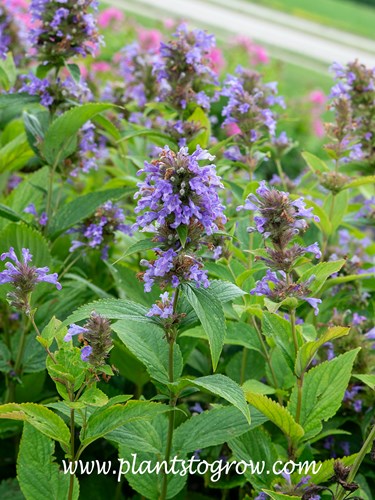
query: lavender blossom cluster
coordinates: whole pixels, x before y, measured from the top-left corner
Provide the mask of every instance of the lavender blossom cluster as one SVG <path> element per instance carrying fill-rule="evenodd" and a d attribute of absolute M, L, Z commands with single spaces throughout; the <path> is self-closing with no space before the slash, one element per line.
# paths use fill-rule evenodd
<path fill-rule="evenodd" d="M 8 299 L 11 305 L 17 309 L 21 310 L 28 314 L 30 313 L 30 296 L 38 283 L 45 282 L 54 284 L 59 291 L 62 285 L 57 281 L 58 277 L 57 273 L 49 274 L 49 267 L 38 268 L 29 264 L 33 258 L 28 248 L 22 248 L 22 260 L 20 261 L 13 247 L 11 247 L 8 252 L 3 253 L 0 258 L 3 262 L 7 258 L 14 262 L 6 262 L 4 271 L 0 272 L 0 284 L 6 284 L 8 283 L 12 285 L 12 291 L 7 294 Z"/>
<path fill-rule="evenodd" d="M 77 55 L 84 57 L 97 51 L 101 42 L 101 38 L 98 33 L 95 16 L 89 10 L 97 11 L 98 5 L 97 0 L 60 0 L 56 1 L 44 0 L 32 0 L 30 6 L 32 17 L 35 24 L 31 32 L 31 41 L 43 63 L 58 66 L 63 66 L 65 60 Z"/>
<path fill-rule="evenodd" d="M 213 165 L 200 166 L 199 161 L 215 159 L 207 151 L 197 147 L 196 151 L 190 155 L 187 148 L 181 148 L 176 154 L 166 147 L 161 152 L 159 158 L 151 162 L 145 162 L 145 168 L 138 173 L 147 173 L 145 181 L 138 184 L 139 190 L 134 197 L 139 199 L 135 212 L 144 212 L 138 216 L 133 228 L 154 233 L 153 241 L 158 244 L 155 249 L 157 259 L 153 261 L 142 260 L 141 264 L 148 268 L 138 276 L 145 284 L 145 291 L 149 292 L 156 281 L 163 289 L 169 284 L 175 288 L 183 281 L 193 281 L 198 286 L 209 286 L 207 274 L 197 253 L 200 247 L 205 246 L 214 251 L 212 239 L 215 232 L 221 229 L 226 221 L 217 191 L 223 187 Z"/>
<path fill-rule="evenodd" d="M 375 99 L 375 68 L 370 69 L 357 60 L 344 66 L 338 63 L 334 63 L 331 68 L 335 75 L 336 82 L 331 91 L 332 102 L 331 107 L 336 113 L 336 124 L 330 127 L 330 131 L 337 139 L 334 150 L 341 163 L 346 163 L 350 161 L 364 160 L 373 164 L 375 157 L 375 139 L 374 135 L 375 125 L 374 103 Z M 332 149 L 332 145 L 329 145 L 328 149 Z"/>
<path fill-rule="evenodd" d="M 215 40 L 214 36 L 198 29 L 189 31 L 186 24 L 181 24 L 173 35 L 174 39 L 168 43 L 161 43 L 160 53 L 161 59 L 153 68 L 160 87 L 159 100 L 170 102 L 177 110 L 185 110 L 190 103 L 194 103 L 206 110 L 210 109 L 210 98 L 207 92 L 207 88 L 218 84 L 216 73 L 213 71 L 210 53 L 215 46 Z"/>
<path fill-rule="evenodd" d="M 79 239 L 73 240 L 69 251 L 72 252 L 79 248 L 89 248 L 100 249 L 104 260 L 108 258 L 109 244 L 114 238 L 115 232 L 118 231 L 128 234 L 131 232 L 130 227 L 124 223 L 125 217 L 123 210 L 117 205 L 110 201 L 108 201 L 96 210 L 93 216 L 83 222 L 79 229 L 70 232 L 79 232 Z"/>
<path fill-rule="evenodd" d="M 293 270 L 297 260 L 307 253 L 312 253 L 318 260 L 322 256 L 317 242 L 305 247 L 294 241 L 297 235 L 307 229 L 307 223 L 305 219 L 312 219 L 319 223 L 319 218 L 312 213 L 312 208 L 307 208 L 302 197 L 292 201 L 288 193 L 267 187 L 264 180 L 256 191 L 257 195 L 251 193 L 246 200 L 244 206 L 240 206 L 237 210 L 246 209 L 258 214 L 253 217 L 255 227 L 248 228 L 249 232 L 256 231 L 266 239 L 270 240 L 272 244 L 265 249 L 267 255 L 259 257 L 269 268 L 263 278 L 257 282 L 255 287 L 250 293 L 254 295 L 265 296 L 276 302 L 280 302 L 288 298 L 295 298 L 303 300 L 310 304 L 314 309 L 315 314 L 318 314 L 318 305 L 322 300 L 310 296 L 309 286 L 316 277 L 313 276 L 304 282 L 295 282 L 293 276 Z"/>

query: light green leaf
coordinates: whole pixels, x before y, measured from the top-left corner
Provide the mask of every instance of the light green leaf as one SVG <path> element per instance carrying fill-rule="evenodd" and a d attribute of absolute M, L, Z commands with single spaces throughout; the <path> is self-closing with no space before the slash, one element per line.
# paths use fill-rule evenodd
<path fill-rule="evenodd" d="M 188 234 L 188 227 L 185 225 L 179 225 L 176 230 L 178 234 L 182 247 L 185 248 L 185 246 Z"/>
<path fill-rule="evenodd" d="M 351 372 L 354 361 L 360 349 L 361 348 L 357 348 L 335 358 L 329 361 L 324 362 L 313 368 L 308 371 L 303 380 L 300 418 L 300 422 L 305 431 L 304 441 L 313 437 L 321 431 L 323 422 L 334 416 L 340 407 L 351 376 Z M 296 384 L 291 395 L 288 408 L 291 414 L 295 416 L 297 411 L 298 391 Z"/>
<path fill-rule="evenodd" d="M 205 113 L 202 108 L 196 107 L 194 111 L 191 116 L 186 120 L 189 122 L 195 122 L 199 124 L 203 129 L 197 136 L 193 138 L 191 142 L 188 144 L 189 150 L 192 152 L 196 150 L 197 145 L 201 146 L 202 148 L 206 148 L 208 145 L 211 133 L 211 124 L 209 118 Z"/>
<path fill-rule="evenodd" d="M 374 185 L 375 183 L 375 176 L 373 175 L 371 176 L 361 176 L 357 178 L 354 178 L 344 185 L 343 189 L 353 188 L 356 187 L 368 184 L 370 184 Z"/>
<path fill-rule="evenodd" d="M 290 368 L 293 370 L 294 365 L 295 351 L 290 321 L 286 320 L 277 314 L 274 313 L 264 312 L 262 322 L 262 326 L 263 332 L 266 336 L 271 337 L 280 348 Z M 298 337 L 300 339 L 299 334 Z"/>
<path fill-rule="evenodd" d="M 274 394 L 276 392 L 274 388 L 263 383 L 255 379 L 250 379 L 245 381 L 242 387 L 246 394 L 248 392 L 259 394 L 265 394 L 263 395 Z"/>
<path fill-rule="evenodd" d="M 25 422 L 17 462 L 17 476 L 21 489 L 27 500 L 39 500 L 42 498 L 56 500 L 62 500 L 68 498 L 70 478 L 70 474 L 64 474 L 55 461 L 53 456 L 55 445 L 53 441 Z M 78 500 L 79 494 L 79 487 L 78 480 L 74 477 L 74 484 L 72 500 Z"/>
<path fill-rule="evenodd" d="M 263 395 L 245 391 L 247 401 L 261 412 L 271 421 L 284 432 L 284 434 L 290 438 L 295 443 L 299 441 L 304 434 L 304 430 L 294 419 L 292 415 L 285 407 Z"/>
<path fill-rule="evenodd" d="M 108 396 L 103 392 L 99 389 L 93 386 L 92 386 L 84 392 L 82 396 L 80 397 L 78 401 L 82 403 L 84 403 L 89 406 L 98 406 L 100 407 L 106 405 L 108 402 Z"/>
<path fill-rule="evenodd" d="M 0 88 L 3 88 L 5 91 L 9 91 L 14 85 L 16 81 L 17 76 L 17 72 L 12 55 L 9 51 L 5 59 L 0 58 Z"/>
<path fill-rule="evenodd" d="M 221 353 L 226 333 L 225 317 L 222 306 L 215 293 L 209 289 L 199 288 L 185 284 L 182 289 L 187 300 L 194 310 L 202 325 L 207 335 L 210 347 L 212 363 L 214 370 L 216 369 Z"/>
<path fill-rule="evenodd" d="M 325 172 L 329 172 L 329 169 L 325 162 L 316 156 L 308 152 L 302 152 L 301 154 L 305 161 L 308 166 L 313 173 L 317 174 Z"/>
<path fill-rule="evenodd" d="M 109 103 L 90 103 L 72 108 L 54 120 L 47 132 L 41 150 L 47 162 L 52 165 L 60 162 L 72 153 L 72 145 L 76 139 L 76 135 L 79 130 L 85 123 L 96 115 L 114 106 Z"/>
<path fill-rule="evenodd" d="M 300 376 L 307 368 L 313 359 L 315 355 L 319 348 L 325 344 L 325 343 L 349 334 L 350 328 L 336 326 L 328 329 L 317 341 L 306 342 L 298 351 L 295 366 L 295 372 L 297 376 Z"/>
<path fill-rule="evenodd" d="M 28 162 L 34 155 L 34 153 L 30 147 L 25 133 L 21 133 L 16 137 L 9 142 L 0 149 L 0 173 L 5 172 L 12 172 L 16 170 L 20 169 L 25 166 Z"/>
<path fill-rule="evenodd" d="M 367 385 L 373 390 L 375 390 L 375 375 L 361 374 L 353 374 L 353 376 Z"/>
<path fill-rule="evenodd" d="M 126 257 L 127 257 L 136 253 L 141 253 L 154 248 L 158 245 L 150 239 L 145 239 L 143 240 L 137 241 L 137 242 L 129 246 L 119 259 L 118 259 L 112 264 L 115 264 Z"/>
<path fill-rule="evenodd" d="M 70 442 L 70 432 L 64 421 L 57 415 L 46 407 L 32 403 L 24 403 L 18 404 L 14 403 L 11 403 L 0 406 L 0 418 L 5 419 L 9 419 L 20 420 L 28 422 L 34 427 L 51 439 L 59 441 L 65 451 L 68 453 Z"/>
<path fill-rule="evenodd" d="M 300 497 L 287 495 L 285 494 L 275 492 L 267 489 L 263 489 L 263 492 L 270 496 L 272 499 L 273 500 L 296 500 L 302 498 Z"/>
<path fill-rule="evenodd" d="M 342 260 L 325 262 L 320 263 L 306 271 L 302 274 L 298 281 L 300 283 L 307 281 L 314 274 L 315 278 L 308 287 L 313 297 L 320 289 L 331 275 L 339 271 L 345 263 L 345 259 L 340 259 Z"/>

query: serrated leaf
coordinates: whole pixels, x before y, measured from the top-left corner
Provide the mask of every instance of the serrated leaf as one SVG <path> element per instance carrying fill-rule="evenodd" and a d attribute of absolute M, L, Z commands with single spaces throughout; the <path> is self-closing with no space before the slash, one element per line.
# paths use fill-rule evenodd
<path fill-rule="evenodd" d="M 145 315 L 149 309 L 141 305 L 131 301 L 123 299 L 105 299 L 101 300 L 95 301 L 80 307 L 69 316 L 62 324 L 62 327 L 88 318 L 91 314 L 94 311 L 101 315 L 105 316 L 107 319 L 130 320 L 154 324 L 154 321 Z"/>
<path fill-rule="evenodd" d="M 243 434 L 249 430 L 249 424 L 245 417 L 237 408 L 230 406 L 225 406 L 206 411 L 187 420 L 175 430 L 173 438 L 173 455 L 179 455 L 208 447 L 213 446 L 227 442 L 232 439 Z M 252 419 L 252 424 L 255 428 L 254 421 L 258 426 L 266 420 L 263 416 L 258 414 L 258 420 Z"/>
<path fill-rule="evenodd" d="M 249 392 L 253 393 L 266 395 L 271 394 L 275 394 L 276 390 L 272 387 L 265 384 L 255 379 L 250 379 L 245 381 L 242 385 L 242 387 L 245 392 Z"/>
<path fill-rule="evenodd" d="M 182 287 L 184 295 L 191 306 L 194 310 L 202 325 L 207 335 L 209 343 L 213 368 L 215 370 L 219 361 L 226 333 L 226 327 L 224 313 L 222 306 L 216 295 L 208 289 L 198 288 L 185 283 Z"/>
<path fill-rule="evenodd" d="M 354 361 L 360 349 L 361 348 L 357 348 L 335 358 L 329 361 L 324 362 L 313 368 L 308 371 L 303 380 L 300 418 L 300 422 L 305 431 L 304 440 L 307 440 L 319 433 L 322 428 L 322 422 L 327 420 L 335 415 L 341 404 L 351 376 L 351 372 Z M 296 385 L 292 392 L 288 407 L 291 414 L 295 416 L 297 411 L 298 389 Z"/>
<path fill-rule="evenodd" d="M 55 447 L 54 442 L 25 422 L 17 462 L 17 475 L 21 489 L 27 500 L 40 500 L 41 498 L 60 499 L 64 499 L 68 498 L 70 478 L 70 474 L 64 474 L 55 461 L 53 456 Z M 74 477 L 74 484 L 72 500 L 78 500 L 79 494 L 79 487 L 78 480 Z"/>
<path fill-rule="evenodd" d="M 306 282 L 313 274 L 316 278 L 312 281 L 308 287 L 312 295 L 316 294 L 330 276 L 335 273 L 339 271 L 345 263 L 344 259 L 336 261 L 322 262 L 304 272 L 299 279 L 298 283 Z"/>
<path fill-rule="evenodd" d="M 240 410 L 248 422 L 249 424 L 251 420 L 249 409 L 245 399 L 244 393 L 241 387 L 231 379 L 221 374 L 215 374 L 195 379 L 180 379 L 178 382 L 179 387 L 188 386 L 196 387 L 201 390 L 207 391 L 220 397 L 229 402 L 239 410 Z"/>
<path fill-rule="evenodd" d="M 91 443 L 97 439 L 101 438 L 123 425 L 141 420 L 151 419 L 162 413 L 169 411 L 169 407 L 163 404 L 143 401 L 129 401 L 124 405 L 116 404 L 106 408 L 101 408 L 92 413 L 87 422 L 87 426 L 85 430 L 81 432 L 81 442 L 83 447 L 87 447 Z"/>
<path fill-rule="evenodd" d="M 278 403 L 263 395 L 245 391 L 246 398 L 248 402 L 260 411 L 271 421 L 284 432 L 284 434 L 290 438 L 295 443 L 299 441 L 304 434 L 304 430 L 294 419 L 292 415 L 288 410 L 288 409 L 282 406 Z"/>
<path fill-rule="evenodd" d="M 0 217 L 7 219 L 14 222 L 22 221 L 26 223 L 26 222 L 22 216 L 7 206 L 2 204 L 0 204 Z"/>
<path fill-rule="evenodd" d="M 23 403 L 19 404 L 13 403 L 2 405 L 0 405 L 0 418 L 5 419 L 11 419 L 20 420 L 28 422 L 39 431 L 48 437 L 57 441 L 59 441 L 65 451 L 68 452 L 70 444 L 70 432 L 64 421 L 56 414 L 44 406 L 31 403 Z"/>
<path fill-rule="evenodd" d="M 53 165 L 60 162 L 68 156 L 71 152 L 71 145 L 74 140 L 79 129 L 88 121 L 96 115 L 114 106 L 109 103 L 89 103 L 72 108 L 54 120 L 47 132 L 41 148 L 42 153 L 49 164 Z"/>
<path fill-rule="evenodd" d="M 60 234 L 91 215 L 102 204 L 109 200 L 114 200 L 118 199 L 125 194 L 123 189 L 109 189 L 111 190 L 96 191 L 76 198 L 72 201 L 62 206 L 58 211 L 51 221 L 48 230 L 51 237 L 54 238 Z"/>
<path fill-rule="evenodd" d="M 168 357 L 169 347 L 165 337 L 165 333 L 163 329 L 157 325 L 153 324 L 145 325 L 141 323 L 129 320 L 125 321 L 119 321 L 112 326 L 113 329 L 130 352 L 140 361 L 144 364 L 151 377 L 163 383 L 169 383 L 169 371 Z M 174 345 L 174 377 L 177 378 L 181 375 L 183 363 L 182 356 L 178 344 Z"/>
<path fill-rule="evenodd" d="M 89 406 L 96 406 L 100 407 L 106 405 L 108 402 L 108 396 L 102 391 L 96 387 L 93 386 L 86 390 L 83 394 L 79 399 L 79 402 Z"/>
<path fill-rule="evenodd" d="M 314 341 L 306 342 L 298 351 L 296 360 L 295 365 L 295 372 L 297 376 L 301 375 L 303 371 L 305 371 L 313 359 L 315 355 L 319 348 L 325 344 L 325 343 L 349 334 L 350 328 L 335 326 L 336 327 L 329 328 L 318 340 Z"/>
<path fill-rule="evenodd" d="M 286 320 L 277 314 L 264 311 L 262 322 L 262 329 L 265 335 L 272 338 L 274 341 L 280 348 L 290 368 L 293 370 L 294 367 L 295 351 L 291 326 L 290 322 Z M 299 334 L 297 338 L 300 338 Z"/>

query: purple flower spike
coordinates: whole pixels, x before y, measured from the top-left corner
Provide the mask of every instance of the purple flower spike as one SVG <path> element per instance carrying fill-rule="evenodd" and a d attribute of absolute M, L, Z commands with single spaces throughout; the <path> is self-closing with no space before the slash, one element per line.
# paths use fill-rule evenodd
<path fill-rule="evenodd" d="M 16 263 L 6 262 L 4 271 L 0 272 L 0 284 L 4 284 L 9 283 L 13 285 L 14 291 L 8 293 L 8 298 L 12 306 L 25 311 L 28 315 L 30 311 L 30 294 L 38 283 L 45 282 L 54 284 L 59 291 L 62 285 L 57 281 L 58 277 L 57 273 L 49 274 L 49 267 L 38 268 L 27 265 L 33 259 L 29 249 L 25 248 L 22 249 L 22 263 L 18 258 L 12 246 L 8 252 L 1 254 L 1 260 L 9 259 Z"/>

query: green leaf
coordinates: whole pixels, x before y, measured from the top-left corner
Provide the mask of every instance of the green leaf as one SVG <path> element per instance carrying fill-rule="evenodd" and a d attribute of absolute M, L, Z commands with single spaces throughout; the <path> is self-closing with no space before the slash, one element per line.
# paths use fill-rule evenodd
<path fill-rule="evenodd" d="M 108 200 L 117 200 L 125 194 L 124 189 L 110 189 L 106 190 L 93 192 L 76 198 L 72 201 L 62 206 L 58 211 L 51 221 L 48 232 L 53 239 L 60 234 L 86 218 L 92 215 L 97 208 Z"/>
<path fill-rule="evenodd" d="M 295 366 L 295 372 L 297 376 L 300 376 L 307 368 L 313 359 L 315 355 L 319 348 L 325 344 L 325 343 L 349 334 L 350 328 L 335 326 L 336 327 L 329 328 L 318 340 L 314 341 L 307 342 L 298 350 Z"/>
<path fill-rule="evenodd" d="M 40 500 L 41 498 L 60 499 L 62 500 L 68 498 L 70 479 L 70 475 L 63 472 L 54 460 L 54 451 L 55 445 L 53 441 L 45 436 L 26 422 L 24 426 L 17 462 L 17 475 L 21 489 L 27 500 Z M 72 499 L 78 500 L 79 494 L 79 487 L 78 480 L 74 477 L 74 485 Z"/>
<path fill-rule="evenodd" d="M 314 274 L 315 278 L 308 287 L 310 291 L 312 296 L 316 294 L 324 284 L 329 277 L 333 274 L 339 271 L 345 263 L 345 259 L 342 259 L 337 261 L 323 262 L 316 265 L 312 267 L 303 273 L 299 279 L 298 283 L 306 282 Z"/>
<path fill-rule="evenodd" d="M 286 320 L 277 314 L 264 311 L 262 322 L 262 328 L 265 335 L 273 339 L 275 343 L 279 346 L 290 368 L 293 370 L 294 367 L 295 351 L 291 326 L 290 322 Z"/>
<path fill-rule="evenodd" d="M 299 441 L 304 434 L 304 430 L 294 419 L 291 413 L 285 407 L 263 395 L 245 391 L 247 401 L 261 412 L 271 421 L 284 432 L 284 434 L 290 438 L 295 443 Z"/>
<path fill-rule="evenodd" d="M 226 329 L 224 313 L 222 306 L 216 295 L 209 289 L 198 288 L 185 284 L 182 289 L 187 300 L 194 310 L 202 325 L 207 335 L 209 343 L 213 368 L 215 370 L 219 361 L 226 333 Z"/>
<path fill-rule="evenodd" d="M 0 405 L 0 418 L 5 419 L 11 419 L 29 422 L 31 425 L 50 438 L 60 442 L 64 450 L 68 453 L 70 445 L 70 432 L 64 421 L 56 414 L 44 406 L 31 403 L 23 403 L 19 404 L 13 403 L 2 405 Z"/>
<path fill-rule="evenodd" d="M 5 172 L 11 172 L 20 169 L 25 166 L 28 162 L 34 155 L 34 153 L 30 147 L 25 133 L 22 133 L 10 141 L 0 149 L 0 173 Z"/>
<path fill-rule="evenodd" d="M 326 199 L 324 205 L 324 209 L 329 216 L 332 227 L 332 231 L 335 231 L 342 221 L 346 213 L 348 205 L 349 198 L 349 194 L 347 190 L 343 190 L 334 197 L 334 209 L 332 215 L 331 213 L 332 199 L 333 195 L 331 193 Z"/>
<path fill-rule="evenodd" d="M 346 283 L 353 281 L 355 281 L 374 277 L 374 273 L 369 273 L 363 272 L 365 273 L 359 274 L 350 275 L 335 277 L 337 278 L 332 278 L 327 282 L 326 282 L 322 288 L 322 292 L 323 292 L 330 288 L 339 284 Z M 366 271 L 366 269 L 363 270 Z"/>
<path fill-rule="evenodd" d="M 108 396 L 103 392 L 99 389 L 93 386 L 92 386 L 84 392 L 82 396 L 80 397 L 78 401 L 82 403 L 85 403 L 85 405 L 92 406 L 96 406 L 100 407 L 106 405 L 108 402 Z"/>
<path fill-rule="evenodd" d="M 10 247 L 13 247 L 18 257 L 21 258 L 22 254 L 21 255 L 22 248 L 28 248 L 33 256 L 32 265 L 39 267 L 50 266 L 51 262 L 51 257 L 47 241 L 38 231 L 21 223 L 21 224 L 11 223 L 0 233 L 1 237 L 1 248 L 8 251 Z"/>
<path fill-rule="evenodd" d="M 185 248 L 185 246 L 188 234 L 188 227 L 185 225 L 179 225 L 176 230 L 178 234 L 182 247 Z"/>
<path fill-rule="evenodd" d="M 273 500 L 296 500 L 301 498 L 302 497 L 293 496 L 275 492 L 267 489 L 263 489 L 263 492 L 270 496 L 272 499 Z"/>
<path fill-rule="evenodd" d="M 173 438 L 173 451 L 172 455 L 180 455 L 211 446 L 222 444 L 243 434 L 249 430 L 249 424 L 245 417 L 236 407 L 229 406 L 217 407 L 188 419 L 175 430 Z M 257 425 L 261 425 L 265 420 L 264 416 L 257 414 L 258 420 L 255 421 Z M 254 427 L 254 418 L 251 423 Z"/>
<path fill-rule="evenodd" d="M 0 204 L 0 217 L 16 222 L 21 221 L 26 222 L 23 217 L 7 206 L 2 204 Z"/>
<path fill-rule="evenodd" d="M 112 264 L 115 264 L 126 257 L 127 257 L 136 253 L 141 253 L 145 251 L 150 250 L 156 247 L 157 246 L 155 242 L 154 242 L 150 239 L 143 239 L 129 246 L 119 259 L 118 259 Z"/>
<path fill-rule="evenodd" d="M 5 91 L 9 91 L 14 85 L 16 81 L 17 75 L 17 71 L 14 62 L 12 54 L 8 53 L 5 59 L 0 58 L 0 88 L 3 88 Z"/>
<path fill-rule="evenodd" d="M 11 353 L 9 349 L 5 343 L 1 340 L 0 341 L 0 371 L 4 373 L 8 373 L 10 372 L 12 368 L 11 361 Z"/>
<path fill-rule="evenodd" d="M 242 387 L 246 394 L 248 392 L 266 395 L 271 394 L 275 394 L 276 390 L 272 387 L 265 384 L 255 379 L 250 379 L 245 381 Z"/>
<path fill-rule="evenodd" d="M 11 108 L 16 110 L 18 112 L 22 111 L 28 104 L 39 103 L 39 97 L 34 95 L 30 95 L 27 93 L 17 93 L 15 94 L 6 94 L 0 95 L 0 110 L 7 108 Z"/>
<path fill-rule="evenodd" d="M 215 374 L 195 379 L 182 379 L 177 382 L 180 387 L 183 385 L 196 387 L 201 390 L 214 394 L 224 399 L 229 402 L 239 410 L 242 412 L 249 424 L 251 420 L 249 409 L 245 399 L 244 393 L 241 387 L 235 382 L 228 377 L 221 374 Z"/>
<path fill-rule="evenodd" d="M 202 147 L 202 148 L 206 148 L 208 145 L 211 133 L 211 126 L 209 118 L 205 113 L 202 108 L 196 107 L 194 111 L 191 116 L 186 120 L 189 122 L 195 122 L 199 124 L 203 129 L 197 136 L 193 138 L 191 142 L 188 145 L 190 152 L 195 151 L 198 145 Z"/>
<path fill-rule="evenodd" d="M 361 176 L 357 178 L 351 179 L 348 183 L 344 185 L 343 189 L 346 189 L 360 186 L 368 184 L 370 184 L 374 185 L 375 183 L 375 176 L 373 175 L 371 176 Z"/>
<path fill-rule="evenodd" d="M 301 405 L 300 418 L 300 422 L 305 431 L 304 441 L 313 437 L 321 431 L 323 422 L 334 416 L 340 407 L 351 376 L 351 372 L 354 361 L 360 349 L 361 348 L 357 348 L 335 358 L 329 361 L 324 362 L 313 368 L 308 371 L 303 380 Z M 298 391 L 296 384 L 291 395 L 288 408 L 291 414 L 295 416 L 297 411 Z"/>
<path fill-rule="evenodd" d="M 151 324 L 146 327 L 141 323 L 128 320 L 126 321 L 119 321 L 112 326 L 113 330 L 117 333 L 120 339 L 134 356 L 144 364 L 151 377 L 163 383 L 169 383 L 169 374 L 168 370 L 169 366 L 168 359 L 169 346 L 165 338 L 165 333 L 163 329 L 157 325 Z M 174 348 L 174 377 L 177 378 L 181 375 L 183 363 L 182 356 L 177 343 Z"/>
<path fill-rule="evenodd" d="M 46 134 L 41 150 L 47 162 L 51 165 L 57 164 L 72 153 L 72 145 L 76 139 L 76 135 L 79 130 L 85 123 L 96 115 L 114 106 L 109 103 L 90 103 L 79 106 L 73 108 L 61 115 L 53 121 Z"/>
<path fill-rule="evenodd" d="M 235 299 L 247 294 L 247 292 L 243 291 L 236 285 L 228 281 L 220 280 L 212 280 L 208 289 L 220 302 L 224 303 L 229 302 Z"/>
<path fill-rule="evenodd" d="M 327 481 L 333 476 L 334 470 L 333 466 L 335 461 L 338 460 L 344 464 L 342 465 L 348 466 L 352 465 L 357 457 L 357 453 L 352 455 L 346 456 L 338 458 L 334 458 L 329 460 L 317 462 L 315 466 L 316 474 L 313 473 L 313 471 L 309 471 L 309 475 L 311 476 L 311 482 L 318 485 Z M 302 477 L 306 476 L 306 472 L 299 474 L 294 474 L 293 478 L 297 483 Z"/>
<path fill-rule="evenodd" d="M 308 166 L 313 173 L 318 174 L 324 172 L 329 172 L 329 169 L 325 162 L 316 156 L 308 152 L 302 152 L 301 154 L 305 161 Z"/>
<path fill-rule="evenodd" d="M 149 309 L 141 305 L 131 301 L 123 299 L 104 299 L 102 300 L 94 301 L 82 306 L 72 313 L 61 325 L 64 326 L 86 319 L 91 315 L 92 311 L 104 316 L 108 319 L 129 320 L 147 323 L 154 325 L 155 323 L 152 319 L 146 316 Z"/>
<path fill-rule="evenodd" d="M 361 374 L 353 374 L 353 376 L 367 385 L 373 390 L 375 390 L 375 375 Z"/>
<path fill-rule="evenodd" d="M 151 419 L 162 413 L 169 411 L 169 407 L 163 404 L 143 401 L 129 401 L 124 405 L 116 404 L 109 407 L 101 408 L 92 413 L 88 420 L 86 429 L 81 431 L 81 442 L 83 447 L 87 447 L 91 443 L 96 440 L 105 436 L 112 431 L 126 424 L 137 421 Z"/>
<path fill-rule="evenodd" d="M 76 83 L 80 83 L 81 78 L 81 74 L 79 66 L 76 64 L 75 64 L 69 63 L 71 64 L 66 64 L 66 67 L 68 70 L 73 79 Z"/>

